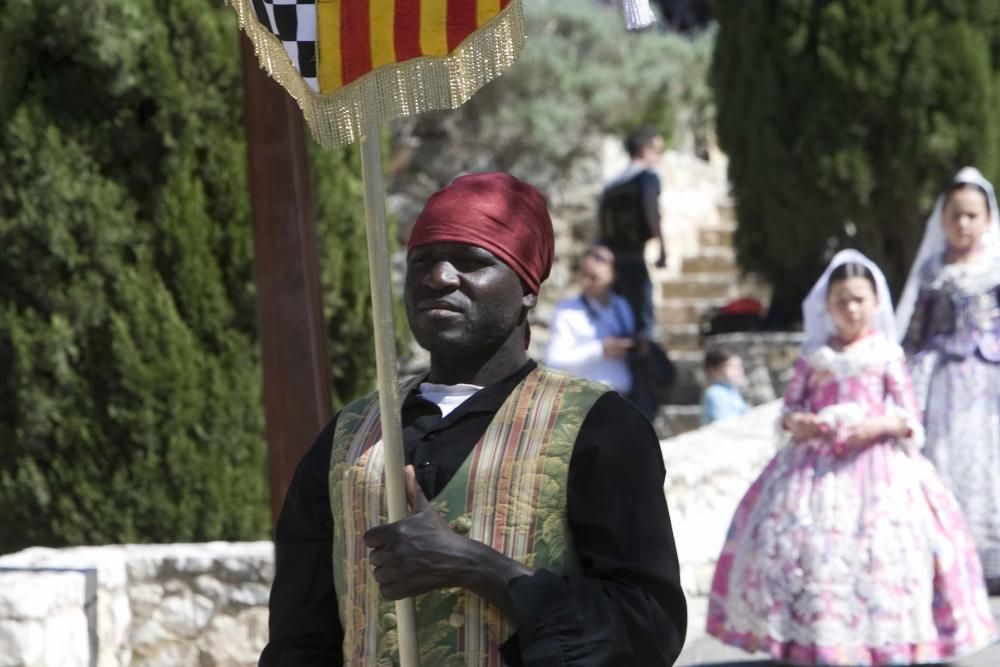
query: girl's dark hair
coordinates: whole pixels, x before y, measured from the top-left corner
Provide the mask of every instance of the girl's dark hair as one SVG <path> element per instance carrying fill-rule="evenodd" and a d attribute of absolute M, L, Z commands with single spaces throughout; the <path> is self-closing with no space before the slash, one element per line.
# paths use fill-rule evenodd
<path fill-rule="evenodd" d="M 876 280 L 873 274 L 865 265 L 854 262 L 847 262 L 836 267 L 830 274 L 827 283 L 827 291 L 835 284 L 853 278 L 865 278 L 871 285 L 873 290 L 877 295 L 877 285 Z"/>
<path fill-rule="evenodd" d="M 993 214 L 990 210 L 990 199 L 989 194 L 985 188 L 978 184 L 960 181 L 953 181 L 946 186 L 943 191 L 944 196 L 943 205 L 946 205 L 954 192 L 967 189 L 976 191 L 982 194 L 986 202 L 987 214 Z"/>
<path fill-rule="evenodd" d="M 706 351 L 704 358 L 704 366 L 705 370 L 711 372 L 716 370 L 722 366 L 728 361 L 736 355 L 732 351 L 724 348 L 714 348 Z"/>

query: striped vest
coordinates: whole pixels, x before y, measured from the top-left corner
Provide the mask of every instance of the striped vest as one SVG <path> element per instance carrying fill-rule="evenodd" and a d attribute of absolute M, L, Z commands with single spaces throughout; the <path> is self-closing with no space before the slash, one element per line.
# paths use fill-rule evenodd
<path fill-rule="evenodd" d="M 455 530 L 529 566 L 564 574 L 579 570 L 567 524 L 566 499 L 569 462 L 579 429 L 593 404 L 608 388 L 540 367 L 532 371 L 509 395 L 462 466 L 438 496 L 430 500 Z M 382 600 L 361 538 L 366 529 L 387 522 L 383 480 L 383 453 L 377 396 L 372 394 L 345 407 L 338 417 L 331 456 L 330 493 L 334 530 L 333 555 L 334 579 L 343 630 L 344 665 L 382 667 L 398 664 L 393 602 Z M 416 599 L 418 639 L 422 665 L 429 667 L 500 667 L 499 646 L 516 630 L 501 611 L 475 594 L 458 588 L 431 591 Z M 402 383 L 401 397 L 414 388 L 418 378 Z"/>

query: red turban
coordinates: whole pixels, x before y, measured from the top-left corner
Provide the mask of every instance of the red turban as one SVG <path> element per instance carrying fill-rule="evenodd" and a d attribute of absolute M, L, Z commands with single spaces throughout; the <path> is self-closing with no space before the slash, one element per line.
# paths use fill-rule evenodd
<path fill-rule="evenodd" d="M 409 252 L 419 246 L 442 242 L 455 242 L 478 246 L 491 252 L 509 266 L 536 295 L 542 282 L 548 277 L 554 254 L 553 229 L 544 198 L 536 188 L 506 173 L 494 172 L 460 176 L 429 199 L 413 227 L 407 248 Z"/>

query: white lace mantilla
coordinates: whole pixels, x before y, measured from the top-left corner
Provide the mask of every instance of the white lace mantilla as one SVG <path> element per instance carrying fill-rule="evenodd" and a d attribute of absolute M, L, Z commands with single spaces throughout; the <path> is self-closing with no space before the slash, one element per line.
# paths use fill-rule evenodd
<path fill-rule="evenodd" d="M 806 360 L 810 367 L 818 371 L 828 373 L 840 380 L 873 372 L 879 372 L 888 364 L 903 359 L 904 355 L 901 347 L 896 343 L 878 335 L 869 336 L 843 349 L 836 349 L 829 344 L 823 346 L 814 351 Z"/>
<path fill-rule="evenodd" d="M 941 255 L 930 259 L 924 269 L 923 278 L 925 286 L 935 291 L 942 291 L 946 293 L 955 293 L 965 296 L 974 296 L 990 290 L 1000 284 L 1000 251 L 991 249 L 984 252 L 983 256 L 968 262 L 945 264 Z"/>

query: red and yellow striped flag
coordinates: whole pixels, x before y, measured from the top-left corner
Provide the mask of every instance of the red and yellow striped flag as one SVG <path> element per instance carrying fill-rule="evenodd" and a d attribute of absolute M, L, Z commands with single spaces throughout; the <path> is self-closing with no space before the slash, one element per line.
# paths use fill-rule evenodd
<path fill-rule="evenodd" d="M 455 51 L 470 35 L 486 25 L 510 4 L 510 0 L 320 0 L 318 4 L 318 57 L 320 88 L 323 93 L 330 93 L 381 67 L 394 65 L 422 57 L 444 57 Z"/>
<path fill-rule="evenodd" d="M 433 109 L 454 108 L 465 102 L 477 90 L 507 69 L 517 58 L 525 40 L 520 0 L 305 0 L 294 6 L 295 20 L 278 16 L 279 8 L 268 0 L 230 0 L 239 15 L 242 27 L 255 44 L 262 66 L 297 100 L 319 143 L 330 146 L 353 142 L 373 126 L 403 116 Z M 305 53 L 312 60 L 299 62 Z"/>

